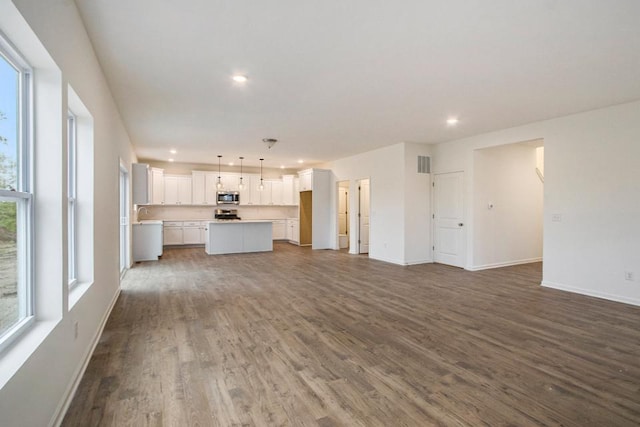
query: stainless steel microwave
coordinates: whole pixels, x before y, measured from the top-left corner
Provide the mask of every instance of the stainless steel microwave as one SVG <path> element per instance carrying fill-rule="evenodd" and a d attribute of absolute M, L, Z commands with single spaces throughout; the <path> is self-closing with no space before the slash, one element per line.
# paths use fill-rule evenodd
<path fill-rule="evenodd" d="M 235 191 L 217 191 L 217 205 L 227 205 L 231 204 L 234 205 L 238 205 L 240 196 L 239 192 Z"/>

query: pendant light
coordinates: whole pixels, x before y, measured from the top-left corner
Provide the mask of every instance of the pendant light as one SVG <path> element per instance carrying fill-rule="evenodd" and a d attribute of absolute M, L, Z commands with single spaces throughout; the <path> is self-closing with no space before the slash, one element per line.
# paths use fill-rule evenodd
<path fill-rule="evenodd" d="M 239 157 L 240 161 L 240 176 L 238 188 L 240 190 L 244 190 L 245 187 L 243 183 L 243 175 L 242 177 L 243 169 L 243 161 L 244 157 Z"/>
<path fill-rule="evenodd" d="M 221 181 L 221 175 L 220 164 L 222 156 L 220 155 L 218 155 L 218 178 L 216 186 L 218 190 L 221 190 L 223 187 L 223 185 Z"/>
<path fill-rule="evenodd" d="M 258 188 L 258 190 L 262 191 L 264 189 L 263 180 L 263 158 L 262 158 L 260 159 L 259 159 L 261 163 L 260 164 L 260 184 Z"/>

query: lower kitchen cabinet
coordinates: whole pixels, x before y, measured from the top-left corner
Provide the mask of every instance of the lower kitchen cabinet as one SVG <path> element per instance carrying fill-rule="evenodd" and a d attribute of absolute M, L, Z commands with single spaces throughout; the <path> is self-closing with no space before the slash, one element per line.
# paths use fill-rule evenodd
<path fill-rule="evenodd" d="M 164 234 L 163 245 L 200 245 L 205 243 L 205 234 L 206 222 L 200 221 L 164 221 Z"/>
<path fill-rule="evenodd" d="M 286 240 L 287 238 L 286 227 L 286 220 L 273 220 L 272 223 L 272 236 L 273 240 Z"/>
<path fill-rule="evenodd" d="M 286 240 L 292 243 L 299 244 L 299 219 L 295 218 L 290 218 L 286 220 Z"/>
<path fill-rule="evenodd" d="M 183 224 L 183 244 L 190 245 L 205 244 L 205 232 L 204 232 L 206 224 L 205 222 L 195 221 L 185 221 Z"/>
<path fill-rule="evenodd" d="M 163 248 L 162 247 L 163 232 L 162 223 L 159 221 L 145 221 L 145 222 L 133 224 L 133 262 L 156 260 L 162 255 Z"/>

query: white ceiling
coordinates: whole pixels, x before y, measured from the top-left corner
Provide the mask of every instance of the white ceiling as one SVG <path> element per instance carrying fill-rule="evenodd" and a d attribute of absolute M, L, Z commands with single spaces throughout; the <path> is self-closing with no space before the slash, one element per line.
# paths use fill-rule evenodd
<path fill-rule="evenodd" d="M 136 151 L 140 158 L 217 164 L 218 153 L 227 161 L 245 155 L 245 164 L 257 164 L 258 157 L 265 157 L 265 166 L 294 166 L 298 158 L 314 164 L 405 141 L 434 143 L 620 103 L 640 99 L 640 0 L 419 0 L 267 1 L 245 0 L 76 0 Z M 241 87 L 230 80 L 234 72 L 248 75 L 249 82 Z M 266 136 L 281 141 L 269 151 L 261 141 Z M 461 118 L 455 129 L 444 124 L 449 115 Z M 179 150 L 174 157 L 168 153 L 170 147 Z"/>

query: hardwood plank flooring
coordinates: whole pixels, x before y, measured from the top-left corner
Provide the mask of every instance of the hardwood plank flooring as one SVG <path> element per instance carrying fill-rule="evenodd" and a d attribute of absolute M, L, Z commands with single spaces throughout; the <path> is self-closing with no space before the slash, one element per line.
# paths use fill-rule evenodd
<path fill-rule="evenodd" d="M 69 426 L 462 426 L 636 426 L 640 424 L 640 308 L 540 287 L 541 263 L 475 272 L 434 264 L 401 267 L 338 251 L 315 251 L 286 244 L 275 244 L 273 253 L 206 256 L 202 248 L 168 249 L 160 262 L 139 263 L 125 276 L 122 292 L 62 425 Z"/>

